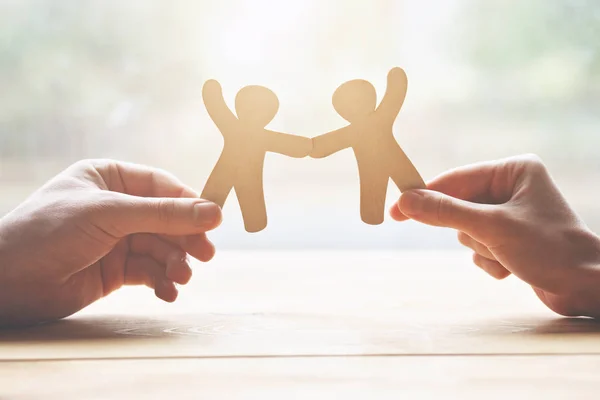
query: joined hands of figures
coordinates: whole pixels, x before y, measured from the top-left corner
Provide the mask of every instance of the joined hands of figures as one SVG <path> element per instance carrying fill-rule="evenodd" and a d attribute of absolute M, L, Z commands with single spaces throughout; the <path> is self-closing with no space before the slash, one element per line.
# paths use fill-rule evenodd
<path fill-rule="evenodd" d="M 370 82 L 359 79 L 348 81 L 337 88 L 332 97 L 332 103 L 337 113 L 349 123 L 345 127 L 311 138 L 272 131 L 265 128 L 275 116 L 279 107 L 278 97 L 269 89 L 262 86 L 246 86 L 237 93 L 235 100 L 235 115 L 226 105 L 220 84 L 212 79 L 204 84 L 202 95 L 207 111 L 224 138 L 223 150 L 200 196 L 223 207 L 230 192 L 234 188 L 239 202 L 246 231 L 255 232 L 263 230 L 267 224 L 267 217 L 263 186 L 263 170 L 266 151 L 273 152 L 297 158 L 307 157 L 322 158 L 347 148 L 352 148 L 358 164 L 360 187 L 360 212 L 362 221 L 375 226 L 384 222 L 385 198 L 390 177 L 401 191 L 412 189 L 425 188 L 425 183 L 416 169 L 394 138 L 392 130 L 393 124 L 404 102 L 407 90 L 407 76 L 402 68 L 394 68 L 388 73 L 386 93 L 378 106 L 375 88 Z"/>

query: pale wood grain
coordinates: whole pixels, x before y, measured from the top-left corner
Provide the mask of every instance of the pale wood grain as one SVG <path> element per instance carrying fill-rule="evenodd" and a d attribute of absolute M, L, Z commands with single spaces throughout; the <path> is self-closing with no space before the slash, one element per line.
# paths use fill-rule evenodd
<path fill-rule="evenodd" d="M 600 325 L 588 319 L 562 319 L 545 309 L 527 286 L 512 278 L 498 283 L 470 264 L 468 252 L 306 252 L 248 252 L 219 254 L 212 264 L 195 266 L 196 276 L 175 305 L 161 304 L 143 289 L 123 290 L 60 323 L 30 329 L 0 332 L 0 399 L 190 399 L 205 398 L 231 399 L 262 398 L 292 399 L 349 398 L 370 399 L 427 398 L 490 399 L 525 398 L 564 399 L 595 398 L 600 388 Z"/>
<path fill-rule="evenodd" d="M 595 399 L 600 390 L 600 356 L 549 356 L 543 357 L 521 356 L 456 357 L 371 357 L 349 358 L 309 358 L 158 360 L 85 361 L 0 363 L 0 397 L 17 400 L 32 399 L 214 399 L 455 399 L 546 399 Z"/>
<path fill-rule="evenodd" d="M 180 299 L 174 304 L 161 304 L 150 291 L 139 289 L 122 290 L 66 321 L 26 330 L 0 332 L 0 360 L 34 359 L 152 357 L 194 357 L 252 355 L 485 354 L 600 354 L 600 324 L 588 319 L 563 319 L 546 309 L 537 299 L 529 287 L 514 279 L 497 282 L 472 265 L 468 252 L 400 252 L 396 253 L 366 252 L 244 252 L 219 254 L 211 265 L 195 265 L 195 275 L 189 287 L 183 287 Z"/>

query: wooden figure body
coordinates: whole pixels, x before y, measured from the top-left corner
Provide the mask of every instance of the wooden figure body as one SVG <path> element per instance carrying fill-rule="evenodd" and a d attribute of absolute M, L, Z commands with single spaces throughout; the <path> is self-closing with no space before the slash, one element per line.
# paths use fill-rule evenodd
<path fill-rule="evenodd" d="M 335 111 L 351 124 L 343 128 L 313 138 L 312 158 L 322 158 L 346 148 L 352 147 L 358 164 L 360 184 L 360 199 L 361 219 L 366 223 L 374 225 L 382 223 L 384 219 L 385 200 L 388 182 L 390 177 L 401 191 L 419 188 L 425 188 L 425 184 L 417 170 L 396 141 L 393 135 L 393 124 L 403 104 L 407 89 L 407 76 L 401 68 L 394 68 L 388 74 L 386 92 L 378 108 L 375 88 L 366 80 L 353 80 L 345 83 L 336 89 L 332 100 Z"/>
<path fill-rule="evenodd" d="M 223 206 L 232 188 L 235 190 L 241 210 L 246 231 L 259 232 L 267 226 L 267 218 L 263 187 L 263 168 L 266 151 L 274 152 L 298 158 L 306 157 L 310 153 L 312 146 L 312 139 L 268 130 L 264 128 L 273 119 L 279 109 L 279 102 L 276 95 L 266 87 L 258 86 L 246 86 L 237 93 L 235 101 L 236 116 L 225 103 L 220 84 L 214 80 L 209 80 L 203 86 L 203 99 L 208 113 L 224 137 L 224 149 L 203 190 L 201 197 Z"/>

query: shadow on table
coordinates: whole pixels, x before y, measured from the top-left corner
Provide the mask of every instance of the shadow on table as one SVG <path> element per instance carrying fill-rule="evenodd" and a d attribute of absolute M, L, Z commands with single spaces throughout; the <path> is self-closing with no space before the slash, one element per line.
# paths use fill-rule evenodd
<path fill-rule="evenodd" d="M 533 326 L 529 333 L 537 335 L 549 335 L 558 334 L 562 335 L 575 334 L 596 334 L 600 335 L 600 320 L 598 320 L 587 318 L 558 318 Z"/>
<path fill-rule="evenodd" d="M 121 316 L 83 316 L 23 329 L 0 330 L 0 344 L 22 344 L 106 341 L 114 343 L 119 342 L 128 344 L 153 342 L 170 344 L 181 339 L 188 339 L 178 343 L 185 347 L 189 344 L 203 348 L 219 341 L 220 337 L 227 336 L 230 342 L 249 350 L 256 349 L 276 354 L 289 352 L 289 348 L 298 348 L 300 353 L 323 353 L 330 350 L 334 352 L 386 354 L 424 354 L 433 352 L 452 353 L 471 353 L 472 343 L 482 346 L 478 351 L 485 351 L 488 346 L 491 350 L 511 353 L 524 351 L 514 340 L 538 337 L 560 342 L 581 337 L 600 339 L 600 321 L 584 318 L 529 319 L 525 318 L 479 321 L 454 324 L 446 322 L 432 323 L 420 323 L 401 320 L 394 317 L 379 319 L 375 322 L 368 318 L 352 318 L 340 316 L 324 316 L 289 314 L 201 314 L 158 318 L 148 318 Z M 267 350 L 264 344 L 266 340 L 270 343 Z M 489 336 L 494 338 L 488 343 Z"/>
<path fill-rule="evenodd" d="M 137 317 L 124 317 L 120 318 L 110 317 L 81 317 L 62 320 L 30 327 L 18 328 L 0 329 L 0 343 L 15 342 L 38 342 L 67 341 L 113 339 L 125 340 L 151 338 L 155 339 L 173 337 L 165 332 L 168 322 L 161 320 L 144 319 Z"/>
<path fill-rule="evenodd" d="M 600 320 L 596 320 L 588 318 L 566 318 L 540 319 L 517 318 L 513 319 L 491 320 L 485 320 L 470 324 L 460 324 L 456 326 L 446 326 L 447 332 L 456 333 L 462 333 L 469 336 L 485 336 L 489 335 L 500 336 L 508 335 L 512 337 L 525 336 L 562 336 L 566 337 L 580 335 L 600 337 Z"/>

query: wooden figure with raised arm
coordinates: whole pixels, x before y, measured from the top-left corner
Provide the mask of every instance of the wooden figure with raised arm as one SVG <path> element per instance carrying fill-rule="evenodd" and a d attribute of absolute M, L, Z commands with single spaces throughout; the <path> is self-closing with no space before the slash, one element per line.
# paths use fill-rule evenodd
<path fill-rule="evenodd" d="M 377 108 L 377 98 L 375 89 L 370 82 L 363 80 L 351 80 L 338 87 L 333 95 L 332 102 L 337 113 L 350 123 L 345 127 L 313 138 L 312 158 L 322 158 L 346 148 L 352 148 L 358 165 L 360 184 L 360 204 L 361 218 L 365 223 L 374 225 L 381 224 L 384 219 L 385 200 L 388 182 L 390 177 L 401 191 L 420 188 L 425 188 L 425 183 L 416 169 L 394 138 L 392 129 L 395 120 L 403 104 L 407 89 L 407 76 L 402 68 L 394 68 L 388 73 L 386 94 Z"/>
<path fill-rule="evenodd" d="M 278 97 L 269 89 L 261 86 L 246 86 L 237 93 L 235 100 L 235 109 L 237 116 L 226 105 L 220 84 L 214 80 L 209 80 L 203 85 L 203 100 L 210 116 L 224 137 L 224 145 L 222 153 L 203 190 L 201 197 L 223 206 L 232 188 L 235 190 L 241 210 L 246 231 L 255 233 L 262 230 L 268 225 L 263 187 L 263 169 L 265 156 L 267 151 L 278 153 L 298 158 L 306 157 L 311 152 L 312 142 L 309 138 L 271 131 L 264 128 L 275 116 L 279 107 Z"/>

